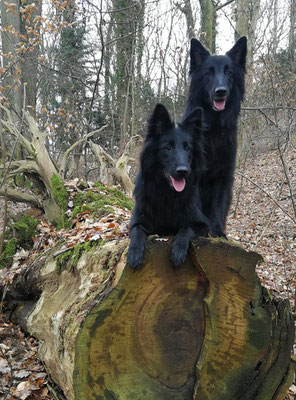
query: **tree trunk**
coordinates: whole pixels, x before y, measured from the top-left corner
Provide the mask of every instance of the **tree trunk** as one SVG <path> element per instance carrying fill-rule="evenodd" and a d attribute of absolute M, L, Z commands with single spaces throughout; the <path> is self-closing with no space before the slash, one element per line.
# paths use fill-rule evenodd
<path fill-rule="evenodd" d="M 26 7 L 31 6 L 30 12 L 21 19 L 20 32 L 26 39 L 25 43 L 28 50 L 22 62 L 22 83 L 26 85 L 26 106 L 30 108 L 30 112 L 34 117 L 36 113 L 37 87 L 39 78 L 38 73 L 38 59 L 40 48 L 40 26 L 36 24 L 36 20 L 41 17 L 42 3 L 34 0 L 26 0 Z"/>
<path fill-rule="evenodd" d="M 200 5 L 201 9 L 201 20 L 200 25 L 201 23 L 200 34 L 200 39 L 205 46 L 213 53 L 215 53 L 216 47 L 216 12 L 213 0 L 199 0 Z"/>
<path fill-rule="evenodd" d="M 294 0 L 290 0 L 290 20 L 289 37 L 289 41 L 288 54 L 290 66 L 292 72 L 296 72 L 295 54 L 296 46 L 296 32 L 295 28 L 296 8 L 296 1 Z"/>
<path fill-rule="evenodd" d="M 247 70 L 251 70 L 253 67 L 253 63 L 254 49 L 256 37 L 255 35 L 256 31 L 257 24 L 259 16 L 260 6 L 260 0 L 254 0 L 250 2 L 249 0 L 236 0 L 236 15 L 235 36 L 235 40 L 242 36 L 247 36 L 248 40 L 247 47 L 248 47 L 247 58 Z"/>
<path fill-rule="evenodd" d="M 40 353 L 50 374 L 63 390 L 68 400 L 126 399 L 143 400 L 227 400 L 231 399 L 250 400 L 282 400 L 292 380 L 293 369 L 290 357 L 294 339 L 294 326 L 287 301 L 276 301 L 260 284 L 254 268 L 262 258 L 257 254 L 216 239 L 200 239 L 193 242 L 186 262 L 180 269 L 174 269 L 170 261 L 171 242 L 148 240 L 144 265 L 135 271 L 126 266 L 126 251 L 129 240 L 111 241 L 97 246 L 82 254 L 79 260 L 74 263 L 74 250 L 68 254 L 68 264 L 62 263 L 66 253 L 55 256 L 56 249 L 38 258 L 8 290 L 7 299 L 12 309 L 12 319 L 42 341 Z"/>
<path fill-rule="evenodd" d="M 1 34 L 2 40 L 3 66 L 6 71 L 1 77 L 3 80 L 1 84 L 3 87 L 3 94 L 11 105 L 13 105 L 13 119 L 15 120 L 20 118 L 22 109 L 23 101 L 21 82 L 21 71 L 19 63 L 19 54 L 17 54 L 17 44 L 20 40 L 18 34 L 20 31 L 20 26 L 21 22 L 19 8 L 19 2 L 15 2 L 14 0 L 1 1 L 1 25 L 2 29 Z M 13 35 L 15 31 L 17 35 Z"/>

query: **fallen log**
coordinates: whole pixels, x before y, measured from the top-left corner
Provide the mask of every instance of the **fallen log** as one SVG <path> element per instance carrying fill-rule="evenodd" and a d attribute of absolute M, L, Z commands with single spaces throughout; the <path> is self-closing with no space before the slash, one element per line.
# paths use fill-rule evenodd
<path fill-rule="evenodd" d="M 79 260 L 74 254 L 52 250 L 39 257 L 9 289 L 7 294 L 11 310 L 11 318 L 30 333 L 41 340 L 40 355 L 53 379 L 63 390 L 67 399 L 86 400 L 120 399 L 147 400 L 282 400 L 292 382 L 293 368 L 290 357 L 294 339 L 294 324 L 287 301 L 275 300 L 260 283 L 254 268 L 262 259 L 257 253 L 248 252 L 233 244 L 215 239 L 198 239 L 192 243 L 187 262 L 180 268 L 174 269 L 170 261 L 171 241 L 149 239 L 143 267 L 135 271 L 126 266 L 126 255 L 128 240 L 105 242 L 80 255 Z"/>

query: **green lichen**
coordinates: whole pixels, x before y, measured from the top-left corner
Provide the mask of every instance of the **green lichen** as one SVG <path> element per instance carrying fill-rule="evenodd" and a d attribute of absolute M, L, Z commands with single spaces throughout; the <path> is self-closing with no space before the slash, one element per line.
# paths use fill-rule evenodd
<path fill-rule="evenodd" d="M 16 233 L 16 238 L 18 242 L 19 245 L 23 247 L 27 247 L 31 245 L 32 243 L 32 238 L 37 234 L 37 230 L 38 220 L 31 216 L 24 216 L 19 220 L 12 225 L 12 226 Z"/>
<path fill-rule="evenodd" d="M 37 153 L 34 146 L 31 144 L 31 155 L 35 160 L 37 157 Z"/>
<path fill-rule="evenodd" d="M 16 238 L 11 238 L 11 239 L 6 242 L 7 243 L 4 242 L 3 250 L 0 257 L 0 269 L 7 268 L 8 268 L 12 265 L 13 259 L 14 254 L 16 253 L 18 241 Z"/>
<path fill-rule="evenodd" d="M 105 242 L 102 240 L 92 240 L 77 245 L 66 252 L 57 257 L 56 262 L 57 267 L 59 272 L 67 268 L 69 270 L 75 270 L 79 260 L 83 253 L 90 251 L 90 250 L 95 247 L 100 246 Z"/>

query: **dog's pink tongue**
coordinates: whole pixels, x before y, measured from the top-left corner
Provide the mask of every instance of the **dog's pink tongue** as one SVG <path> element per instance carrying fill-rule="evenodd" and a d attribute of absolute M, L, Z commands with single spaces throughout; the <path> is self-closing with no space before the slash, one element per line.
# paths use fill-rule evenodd
<path fill-rule="evenodd" d="M 171 177 L 172 184 L 174 188 L 177 192 L 180 192 L 184 190 L 185 186 L 185 180 L 184 178 L 178 179 L 176 179 L 171 176 L 170 179 Z"/>
<path fill-rule="evenodd" d="M 223 110 L 224 110 L 226 101 L 225 99 L 221 100 L 214 100 L 214 105 L 216 109 L 220 111 Z"/>

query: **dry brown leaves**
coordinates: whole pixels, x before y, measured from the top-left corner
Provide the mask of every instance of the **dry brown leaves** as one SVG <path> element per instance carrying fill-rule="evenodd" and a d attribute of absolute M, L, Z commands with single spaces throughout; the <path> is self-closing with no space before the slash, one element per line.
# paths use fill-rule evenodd
<path fill-rule="evenodd" d="M 49 394 L 48 381 L 48 376 L 38 356 L 38 341 L 31 337 L 26 337 L 20 329 L 4 319 L 4 315 L 0 315 L 0 337 L 1 341 L 0 346 L 0 398 L 4 400 L 14 400 L 18 399 L 23 400 L 50 400 L 54 398 Z"/>
<path fill-rule="evenodd" d="M 262 154 L 253 159 L 248 161 L 245 171 L 237 170 L 260 186 L 258 187 L 244 178 L 241 189 L 241 176 L 236 176 L 232 206 L 228 219 L 228 238 L 237 242 L 245 248 L 260 253 L 264 259 L 264 263 L 257 267 L 257 271 L 262 284 L 268 288 L 272 294 L 278 297 L 289 299 L 293 308 L 295 301 L 296 273 L 296 216 L 293 209 L 291 195 L 288 183 L 284 175 L 278 152 L 274 151 Z M 296 192 L 296 149 L 291 146 L 287 161 L 290 184 L 295 196 Z M 273 199 L 269 198 L 263 190 L 269 194 Z M 281 210 L 273 200 L 280 204 Z M 237 206 L 238 195 L 240 200 Z"/>

